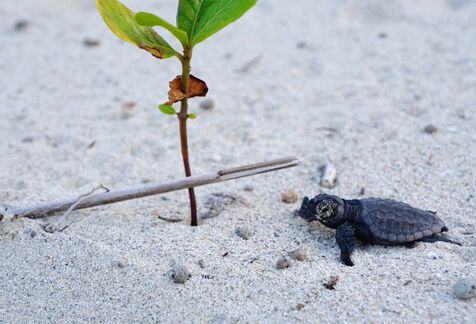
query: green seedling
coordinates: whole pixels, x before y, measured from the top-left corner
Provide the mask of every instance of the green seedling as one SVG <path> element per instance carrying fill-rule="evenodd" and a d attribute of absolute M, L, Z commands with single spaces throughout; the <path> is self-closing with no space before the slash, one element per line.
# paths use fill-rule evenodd
<path fill-rule="evenodd" d="M 189 159 L 187 132 L 187 119 L 196 119 L 197 115 L 188 113 L 188 99 L 193 97 L 206 96 L 208 89 L 206 83 L 190 74 L 191 70 L 191 60 L 194 47 L 242 16 L 252 7 L 256 4 L 257 0 L 179 0 L 175 26 L 158 16 L 151 13 L 143 12 L 135 13 L 117 0 L 96 0 L 97 7 L 103 19 L 113 33 L 123 40 L 149 52 L 158 59 L 177 58 L 182 66 L 182 73 L 169 83 L 168 101 L 158 107 L 161 112 L 167 115 L 177 115 L 179 123 L 181 150 L 186 177 L 192 176 Z M 167 31 L 179 41 L 182 47 L 181 52 L 175 49 L 152 28 L 159 27 Z M 191 211 L 191 226 L 197 226 L 197 209 L 194 189 L 190 187 L 189 192 Z M 172 105 L 180 101 L 180 110 L 176 111 Z"/>

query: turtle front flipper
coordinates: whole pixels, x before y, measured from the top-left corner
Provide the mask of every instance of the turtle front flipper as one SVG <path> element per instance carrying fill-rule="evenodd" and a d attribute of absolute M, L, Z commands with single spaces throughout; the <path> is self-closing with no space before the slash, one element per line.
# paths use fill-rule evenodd
<path fill-rule="evenodd" d="M 303 200 L 300 208 L 298 214 L 308 222 L 317 220 L 317 218 L 315 214 L 315 210 L 311 205 L 310 199 L 306 196 Z"/>
<path fill-rule="evenodd" d="M 350 224 L 346 222 L 338 227 L 336 231 L 336 240 L 341 252 L 340 258 L 343 263 L 348 266 L 352 266 L 354 265 L 350 257 L 355 248 L 356 242 L 355 234 L 355 230 Z"/>

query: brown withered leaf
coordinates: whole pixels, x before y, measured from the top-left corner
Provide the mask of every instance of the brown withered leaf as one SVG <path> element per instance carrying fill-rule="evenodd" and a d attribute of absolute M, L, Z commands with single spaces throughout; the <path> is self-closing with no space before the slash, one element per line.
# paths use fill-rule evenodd
<path fill-rule="evenodd" d="M 139 47 L 140 48 L 145 50 L 152 54 L 153 56 L 158 58 L 161 59 L 165 58 L 163 53 L 159 50 L 155 48 L 148 46 L 144 44 L 140 44 Z"/>
<path fill-rule="evenodd" d="M 208 87 L 204 81 L 199 79 L 192 75 L 190 75 L 188 94 L 188 98 L 199 97 L 205 97 L 208 91 Z M 169 86 L 170 89 L 168 94 L 169 96 L 169 100 L 166 104 L 170 106 L 171 105 L 176 102 L 183 100 L 185 97 L 182 87 L 182 81 L 181 76 L 177 76 L 174 80 L 170 81 Z"/>
<path fill-rule="evenodd" d="M 168 93 L 169 100 L 167 103 L 167 105 L 171 106 L 175 102 L 183 100 L 185 98 L 185 94 L 180 90 L 171 88 L 170 89 Z"/>

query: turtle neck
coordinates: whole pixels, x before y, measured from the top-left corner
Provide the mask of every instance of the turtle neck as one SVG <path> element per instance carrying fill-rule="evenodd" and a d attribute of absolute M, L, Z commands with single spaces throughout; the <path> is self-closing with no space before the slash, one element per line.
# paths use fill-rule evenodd
<path fill-rule="evenodd" d="M 344 200 L 344 219 L 347 221 L 353 222 L 357 222 L 361 221 L 361 204 L 359 200 L 355 199 L 351 200 Z"/>

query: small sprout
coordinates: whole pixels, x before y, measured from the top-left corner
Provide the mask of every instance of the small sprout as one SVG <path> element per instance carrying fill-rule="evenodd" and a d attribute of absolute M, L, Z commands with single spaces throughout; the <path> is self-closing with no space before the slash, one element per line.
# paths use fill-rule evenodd
<path fill-rule="evenodd" d="M 159 104 L 159 110 L 163 113 L 167 115 L 173 115 L 177 114 L 177 113 L 174 108 L 165 104 L 161 104 L 160 106 Z"/>
<path fill-rule="evenodd" d="M 182 74 L 170 82 L 169 99 L 166 103 L 159 106 L 160 111 L 168 115 L 178 115 L 182 155 L 186 177 L 192 176 L 189 160 L 187 132 L 187 118 L 195 119 L 197 114 L 188 114 L 188 98 L 200 96 L 206 96 L 208 89 L 206 83 L 190 74 L 191 68 L 191 60 L 194 46 L 216 33 L 242 16 L 257 3 L 257 0 L 179 0 L 176 18 L 176 27 L 164 19 L 154 14 L 146 12 L 135 13 L 128 8 L 118 0 L 96 0 L 97 7 L 103 19 L 111 31 L 121 39 L 147 51 L 155 57 L 161 59 L 176 57 L 182 65 Z M 152 28 L 161 27 L 178 39 L 182 46 L 182 51 L 177 51 Z M 194 188 L 189 188 L 189 194 L 191 209 L 191 226 L 197 226 L 197 212 Z M 179 113 L 171 106 L 177 102 L 181 103 Z"/>

